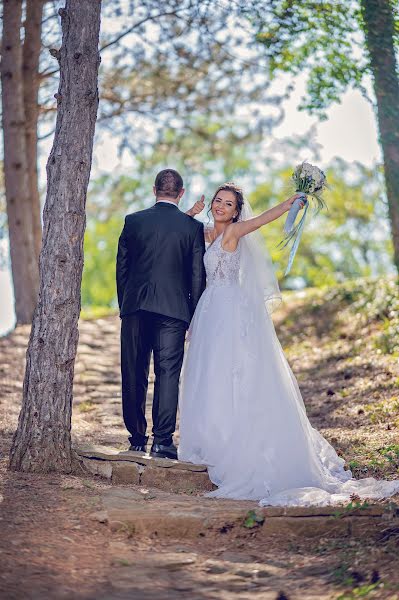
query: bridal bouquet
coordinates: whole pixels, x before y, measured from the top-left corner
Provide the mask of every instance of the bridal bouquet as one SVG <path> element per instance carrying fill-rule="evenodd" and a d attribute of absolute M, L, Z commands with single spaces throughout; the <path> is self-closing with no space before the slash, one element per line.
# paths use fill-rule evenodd
<path fill-rule="evenodd" d="M 304 162 L 297 166 L 292 176 L 295 188 L 295 192 L 302 195 L 294 201 L 288 213 L 284 227 L 285 237 L 278 245 L 284 248 L 292 241 L 292 247 L 290 253 L 285 275 L 289 273 L 299 244 L 304 226 L 309 205 L 308 196 L 314 201 L 314 216 L 323 208 L 328 208 L 322 196 L 322 194 L 327 184 L 324 172 L 316 166 Z M 299 222 L 295 226 L 295 220 L 300 209 L 300 202 L 305 202 L 304 212 Z"/>

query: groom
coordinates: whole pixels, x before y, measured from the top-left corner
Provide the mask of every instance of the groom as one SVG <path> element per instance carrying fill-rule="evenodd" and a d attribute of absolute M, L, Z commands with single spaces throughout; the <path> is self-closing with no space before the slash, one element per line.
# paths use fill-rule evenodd
<path fill-rule="evenodd" d="M 117 290 L 121 321 L 121 360 L 123 416 L 126 427 L 130 433 L 130 450 L 145 452 L 147 443 L 145 409 L 151 351 L 154 359 L 155 382 L 152 412 L 154 440 L 151 449 L 151 456 L 177 459 L 177 451 L 172 438 L 175 431 L 179 380 L 184 351 L 185 334 L 199 299 L 205 287 L 205 272 L 203 262 L 205 248 L 203 224 L 177 209 L 179 202 L 184 193 L 183 180 L 175 170 L 167 169 L 158 173 L 153 190 L 157 201 L 152 207 L 126 216 L 123 230 L 119 239 L 116 270 Z"/>

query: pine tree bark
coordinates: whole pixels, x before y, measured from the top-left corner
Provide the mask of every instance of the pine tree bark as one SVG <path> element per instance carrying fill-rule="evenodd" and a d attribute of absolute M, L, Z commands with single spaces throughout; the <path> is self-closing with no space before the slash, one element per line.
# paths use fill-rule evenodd
<path fill-rule="evenodd" d="M 362 14 L 365 27 L 366 43 L 369 54 L 374 83 L 374 88 L 377 101 L 377 113 L 380 141 L 383 153 L 386 189 L 394 250 L 394 261 L 399 273 L 399 80 L 398 69 L 396 61 L 394 39 L 394 25 L 393 4 L 391 0 L 361 0 Z"/>
<path fill-rule="evenodd" d="M 99 58 L 98 48 L 101 0 L 67 0 L 65 9 L 61 9 L 63 40 L 60 52 L 53 52 L 60 61 L 60 83 L 57 95 L 58 110 L 54 142 L 47 164 L 47 193 L 43 216 L 43 240 L 40 258 L 40 283 L 38 304 L 33 321 L 27 354 L 22 407 L 10 454 L 10 469 L 37 472 L 68 472 L 72 469 L 71 426 L 72 392 L 74 368 L 78 338 L 78 321 L 80 310 L 80 292 L 83 263 L 83 240 L 86 220 L 85 207 L 92 157 L 93 140 L 98 102 L 98 91 L 97 87 Z"/>
<path fill-rule="evenodd" d="M 23 48 L 23 64 L 22 68 L 25 118 L 25 129 L 29 194 L 31 206 L 31 220 L 33 232 L 34 245 L 37 263 L 39 262 L 42 234 L 40 197 L 39 193 L 37 164 L 38 128 L 39 107 L 38 102 L 38 94 L 40 82 L 39 77 L 39 62 L 41 47 L 41 35 L 44 0 L 27 0 L 26 7 L 25 34 Z"/>
<path fill-rule="evenodd" d="M 2 92 L 2 115 L 4 150 L 4 173 L 12 274 L 14 286 L 15 308 L 17 323 L 30 323 L 37 302 L 38 284 L 38 266 L 34 249 L 33 231 L 31 224 L 31 213 L 27 164 L 25 129 L 25 117 L 23 99 L 22 60 L 22 47 L 20 37 L 22 0 L 3 0 L 3 28 L 1 74 Z"/>

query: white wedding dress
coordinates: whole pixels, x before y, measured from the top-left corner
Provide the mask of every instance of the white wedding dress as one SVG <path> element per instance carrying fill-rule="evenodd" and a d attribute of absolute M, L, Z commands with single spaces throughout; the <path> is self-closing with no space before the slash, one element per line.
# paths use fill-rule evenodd
<path fill-rule="evenodd" d="M 188 347 L 183 366 L 180 399 L 180 435 L 179 460 L 208 465 L 209 478 L 219 487 L 208 496 L 228 498 L 259 500 L 261 505 L 307 506 L 348 503 L 352 494 L 371 499 L 381 499 L 399 492 L 399 481 L 380 481 L 370 478 L 355 480 L 333 448 L 310 424 L 297 382 L 286 359 L 262 297 L 256 299 L 240 284 L 239 275 L 243 239 L 233 254 L 224 250 L 220 235 L 208 249 L 204 258 L 207 274 L 207 288 L 200 299 L 190 327 Z"/>

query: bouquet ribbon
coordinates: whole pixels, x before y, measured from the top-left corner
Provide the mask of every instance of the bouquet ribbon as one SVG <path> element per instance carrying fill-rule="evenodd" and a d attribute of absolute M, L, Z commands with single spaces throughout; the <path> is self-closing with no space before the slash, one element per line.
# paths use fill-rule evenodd
<path fill-rule="evenodd" d="M 294 240 L 289 256 L 287 267 L 285 272 L 285 276 L 290 272 L 296 252 L 298 248 L 302 234 L 304 226 L 309 203 L 306 198 L 306 194 L 302 193 L 293 203 L 288 213 L 284 227 L 284 230 L 287 235 L 285 237 L 279 245 L 283 244 L 282 248 L 286 247 L 291 242 L 289 241 Z M 301 202 L 305 202 L 304 212 L 298 224 L 294 226 L 295 220 L 300 209 Z"/>

